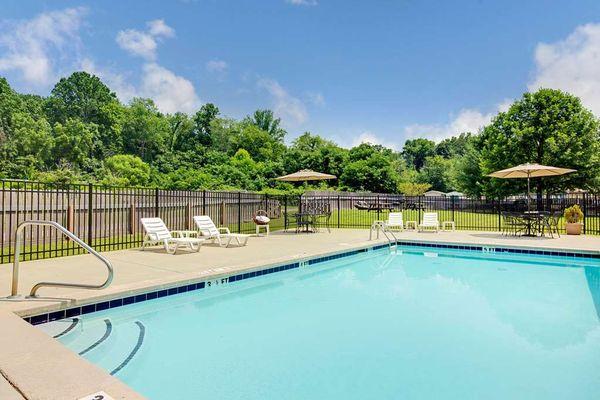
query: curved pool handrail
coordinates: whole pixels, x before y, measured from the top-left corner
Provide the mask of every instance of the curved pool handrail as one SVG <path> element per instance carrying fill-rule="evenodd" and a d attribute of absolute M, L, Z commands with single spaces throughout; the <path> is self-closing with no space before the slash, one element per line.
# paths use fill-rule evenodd
<path fill-rule="evenodd" d="M 23 237 L 22 233 L 26 227 L 35 225 L 40 226 L 47 226 L 54 227 L 97 258 L 105 265 L 108 271 L 107 279 L 100 285 L 57 282 L 39 282 L 33 286 L 30 293 L 30 297 L 35 297 L 38 290 L 42 287 L 52 287 L 75 288 L 98 290 L 104 289 L 110 285 L 113 279 L 114 272 L 111 262 L 106 258 L 97 252 L 90 246 L 70 231 L 55 221 L 37 220 L 26 220 L 18 225 L 15 234 L 15 241 L 11 295 L 13 297 L 18 295 L 19 263 L 21 244 Z"/>

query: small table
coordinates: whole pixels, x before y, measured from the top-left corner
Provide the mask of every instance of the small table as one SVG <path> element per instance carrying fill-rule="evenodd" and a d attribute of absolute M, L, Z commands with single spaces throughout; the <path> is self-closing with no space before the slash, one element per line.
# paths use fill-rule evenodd
<path fill-rule="evenodd" d="M 189 238 L 194 237 L 198 237 L 199 232 L 194 230 L 174 230 L 176 231 L 171 231 L 174 237 Z"/>
<path fill-rule="evenodd" d="M 406 221 L 405 225 L 405 229 L 407 230 L 411 229 L 416 231 L 418 226 L 417 221 L 412 220 L 410 221 Z M 412 229 L 411 227 L 412 225 Z"/>
<path fill-rule="evenodd" d="M 451 227 L 450 231 L 455 231 L 455 222 L 453 221 L 443 221 L 442 224 L 442 230 L 444 231 L 448 231 L 447 227 L 448 225 Z"/>

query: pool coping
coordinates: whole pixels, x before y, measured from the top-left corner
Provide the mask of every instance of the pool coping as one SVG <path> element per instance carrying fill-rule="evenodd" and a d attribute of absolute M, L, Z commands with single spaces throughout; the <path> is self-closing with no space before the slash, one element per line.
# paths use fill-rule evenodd
<path fill-rule="evenodd" d="M 152 285 L 136 289 L 113 293 L 97 301 L 75 301 L 67 306 L 57 305 L 58 309 L 36 313 L 29 309 L 17 314 L 32 325 L 36 325 L 106 310 L 132 304 L 192 291 L 201 290 L 207 287 L 216 286 L 288 270 L 363 253 L 372 250 L 377 250 L 389 247 L 389 244 L 366 244 L 347 249 L 321 253 L 286 262 L 278 262 L 243 268 L 232 271 L 214 273 L 200 278 L 184 279 L 164 285 Z M 405 240 L 397 239 L 396 246 L 435 248 L 473 251 L 498 254 L 503 253 L 536 255 L 579 258 L 584 259 L 600 259 L 600 251 L 582 250 L 571 250 L 555 248 L 542 249 L 531 246 L 506 246 L 478 244 L 468 244 L 456 242 L 447 242 L 420 240 Z"/>

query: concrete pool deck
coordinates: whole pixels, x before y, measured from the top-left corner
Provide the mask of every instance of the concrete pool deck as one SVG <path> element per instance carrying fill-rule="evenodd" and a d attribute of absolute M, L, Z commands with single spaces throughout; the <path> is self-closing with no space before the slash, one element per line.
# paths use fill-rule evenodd
<path fill-rule="evenodd" d="M 101 291 L 74 289 L 41 288 L 39 299 L 19 301 L 0 300 L 0 324 L 3 330 L 0 340 L 0 398 L 11 398 L 3 393 L 11 393 L 15 399 L 78 399 L 102 389 L 116 399 L 138 399 L 142 397 L 115 378 L 75 354 L 44 333 L 34 328 L 18 317 L 38 314 L 169 287 L 231 275 L 241 271 L 257 269 L 385 243 L 384 239 L 369 241 L 369 230 L 335 229 L 331 233 L 301 234 L 274 232 L 268 237 L 251 237 L 247 246 L 223 248 L 210 244 L 204 245 L 198 254 L 183 250 L 172 256 L 158 248 L 145 250 L 131 249 L 103 253 L 114 265 L 115 274 L 112 286 Z M 565 236 L 553 239 L 545 238 L 506 237 L 496 233 L 465 231 L 430 233 L 405 231 L 396 233 L 398 240 L 426 243 L 466 244 L 520 248 L 530 248 L 600 254 L 600 236 Z M 61 281 L 81 283 L 98 283 L 105 279 L 106 271 L 100 262 L 89 254 L 21 263 L 19 293 L 26 295 L 34 284 L 41 281 Z M 0 297 L 9 296 L 13 265 L 5 264 L 0 267 Z"/>

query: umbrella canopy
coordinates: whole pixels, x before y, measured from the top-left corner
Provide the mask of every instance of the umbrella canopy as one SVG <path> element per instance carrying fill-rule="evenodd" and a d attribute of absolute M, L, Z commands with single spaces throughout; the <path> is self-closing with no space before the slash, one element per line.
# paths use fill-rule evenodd
<path fill-rule="evenodd" d="M 527 178 L 527 189 L 528 193 L 527 200 L 528 212 L 530 209 L 530 178 L 539 177 L 557 176 L 574 172 L 577 170 L 536 164 L 525 163 L 517 166 L 491 173 L 487 176 L 506 179 L 517 178 Z"/>
<path fill-rule="evenodd" d="M 287 175 L 275 178 L 276 180 L 283 181 L 288 181 L 292 182 L 299 181 L 328 180 L 338 178 L 334 175 L 317 172 L 311 170 L 305 169 L 307 170 L 301 170 L 297 172 Z"/>
<path fill-rule="evenodd" d="M 513 167 L 491 173 L 487 176 L 501 178 L 522 178 L 543 177 L 561 175 L 577 171 L 577 170 L 543 165 L 526 163 Z"/>

